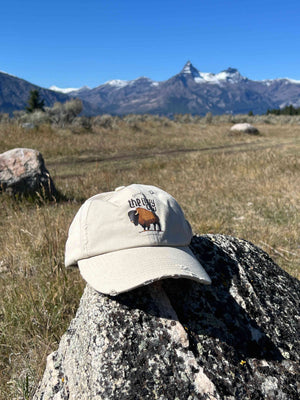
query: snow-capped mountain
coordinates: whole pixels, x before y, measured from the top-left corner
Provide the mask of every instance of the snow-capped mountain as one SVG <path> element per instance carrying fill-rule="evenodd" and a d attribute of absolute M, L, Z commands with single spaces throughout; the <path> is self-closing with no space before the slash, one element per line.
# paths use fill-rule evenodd
<path fill-rule="evenodd" d="M 270 80 L 255 81 L 241 75 L 237 69 L 229 68 L 218 73 L 203 72 L 194 67 L 189 60 L 179 73 L 165 81 L 157 82 L 143 76 L 133 80 L 127 80 L 114 79 L 94 88 L 87 87 L 62 89 L 52 85 L 50 90 L 40 88 L 42 96 L 47 96 L 47 105 L 59 100 L 56 96 L 63 96 L 62 102 L 67 98 L 77 97 L 83 100 L 85 114 L 92 115 L 107 113 L 119 115 L 131 113 L 148 113 L 164 115 L 171 115 L 177 113 L 188 113 L 204 115 L 208 112 L 215 114 L 235 113 L 247 113 L 251 110 L 255 113 L 265 113 L 267 109 L 283 107 L 290 104 L 300 108 L 300 82 L 286 78 Z M 15 109 L 24 108 L 29 92 L 29 88 L 38 87 L 27 82 L 0 72 L 0 112 L 11 112 Z M 17 91 L 18 96 L 12 101 Z M 13 89 L 15 84 L 18 89 Z"/>
<path fill-rule="evenodd" d="M 153 86 L 158 86 L 160 82 L 154 81 L 146 77 L 141 77 L 134 80 L 129 81 L 123 80 L 117 80 L 119 79 L 111 80 L 106 82 L 105 85 L 108 85 L 112 87 L 118 88 L 122 88 L 126 86 L 131 86 L 135 85 L 135 83 L 139 81 L 141 82 L 148 83 Z"/>
<path fill-rule="evenodd" d="M 154 113 L 168 115 L 176 113 L 189 113 L 203 115 L 210 111 L 215 114 L 232 113 L 247 113 L 251 110 L 255 113 L 264 113 L 269 108 L 276 108 L 288 104 L 298 105 L 300 99 L 300 84 L 284 80 L 255 81 L 241 75 L 237 69 L 229 68 L 216 74 L 208 72 L 200 72 L 189 60 L 178 74 L 165 81 L 159 82 L 143 77 L 131 81 L 115 80 L 109 81 L 104 84 L 92 89 L 78 93 L 78 97 L 89 102 L 102 112 L 114 114 L 139 113 Z"/>
<path fill-rule="evenodd" d="M 191 63 L 189 60 L 185 65 L 181 72 L 181 74 L 191 75 L 196 83 L 204 83 L 221 84 L 225 82 L 233 83 L 237 83 L 247 79 L 242 76 L 237 69 L 229 68 L 217 74 L 202 72 L 198 71 Z"/>

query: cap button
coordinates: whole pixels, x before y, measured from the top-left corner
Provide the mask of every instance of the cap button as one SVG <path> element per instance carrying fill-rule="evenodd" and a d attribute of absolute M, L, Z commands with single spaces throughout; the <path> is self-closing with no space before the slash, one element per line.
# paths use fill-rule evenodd
<path fill-rule="evenodd" d="M 115 191 L 119 191 L 125 188 L 125 186 L 122 186 L 115 188 Z"/>

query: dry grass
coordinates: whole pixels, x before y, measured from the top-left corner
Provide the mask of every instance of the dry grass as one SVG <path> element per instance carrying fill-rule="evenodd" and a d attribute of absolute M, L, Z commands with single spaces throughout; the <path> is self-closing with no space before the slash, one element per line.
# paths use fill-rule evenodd
<path fill-rule="evenodd" d="M 135 183 L 154 184 L 171 193 L 181 204 L 196 233 L 223 233 L 247 239 L 266 250 L 282 268 L 299 278 L 300 274 L 299 229 L 299 189 L 300 185 L 299 164 L 300 125 L 256 125 L 262 133 L 258 136 L 229 134 L 230 124 L 183 123 L 149 118 L 144 121 L 138 120 L 131 123 L 118 119 L 111 128 L 95 126 L 92 131 L 72 132 L 72 128 L 56 130 L 47 126 L 31 131 L 25 131 L 19 126 L 0 124 L 0 153 L 14 147 L 28 147 L 40 150 L 59 190 L 70 198 L 69 202 L 36 204 L 25 200 L 17 202 L 5 195 L 1 195 L 0 220 L 0 384 L 0 399 L 30 399 L 44 368 L 46 355 L 55 349 L 70 320 L 74 316 L 84 285 L 77 271 L 65 271 L 63 263 L 65 242 L 69 225 L 83 200 L 101 191 L 113 190 L 117 186 Z"/>

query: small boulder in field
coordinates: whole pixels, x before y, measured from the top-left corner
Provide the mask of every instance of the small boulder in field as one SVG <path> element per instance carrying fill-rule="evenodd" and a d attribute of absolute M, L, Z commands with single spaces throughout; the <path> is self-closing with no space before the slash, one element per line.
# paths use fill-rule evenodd
<path fill-rule="evenodd" d="M 48 171 L 45 166 L 44 160 L 42 154 L 36 150 L 25 148 L 16 148 L 0 154 L 0 192 L 3 191 L 7 192 L 13 195 L 19 194 L 33 196 L 39 193 L 42 197 L 51 198 L 56 197 L 58 193 Z"/>
<path fill-rule="evenodd" d="M 258 134 L 259 132 L 259 130 L 252 125 L 248 123 L 239 123 L 234 125 L 230 128 L 231 133 L 232 132 L 239 132 L 251 134 Z"/>

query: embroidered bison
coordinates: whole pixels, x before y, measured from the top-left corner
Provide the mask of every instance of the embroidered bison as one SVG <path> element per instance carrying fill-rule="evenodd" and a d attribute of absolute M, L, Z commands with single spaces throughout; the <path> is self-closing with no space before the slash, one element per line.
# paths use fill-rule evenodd
<path fill-rule="evenodd" d="M 152 211 L 142 208 L 137 208 L 134 210 L 132 210 L 128 212 L 129 220 L 137 226 L 139 224 L 143 227 L 144 231 L 146 230 L 150 230 L 151 224 L 152 224 L 155 231 L 156 231 L 156 227 L 158 227 L 158 231 L 161 231 L 161 227 L 159 217 Z"/>

